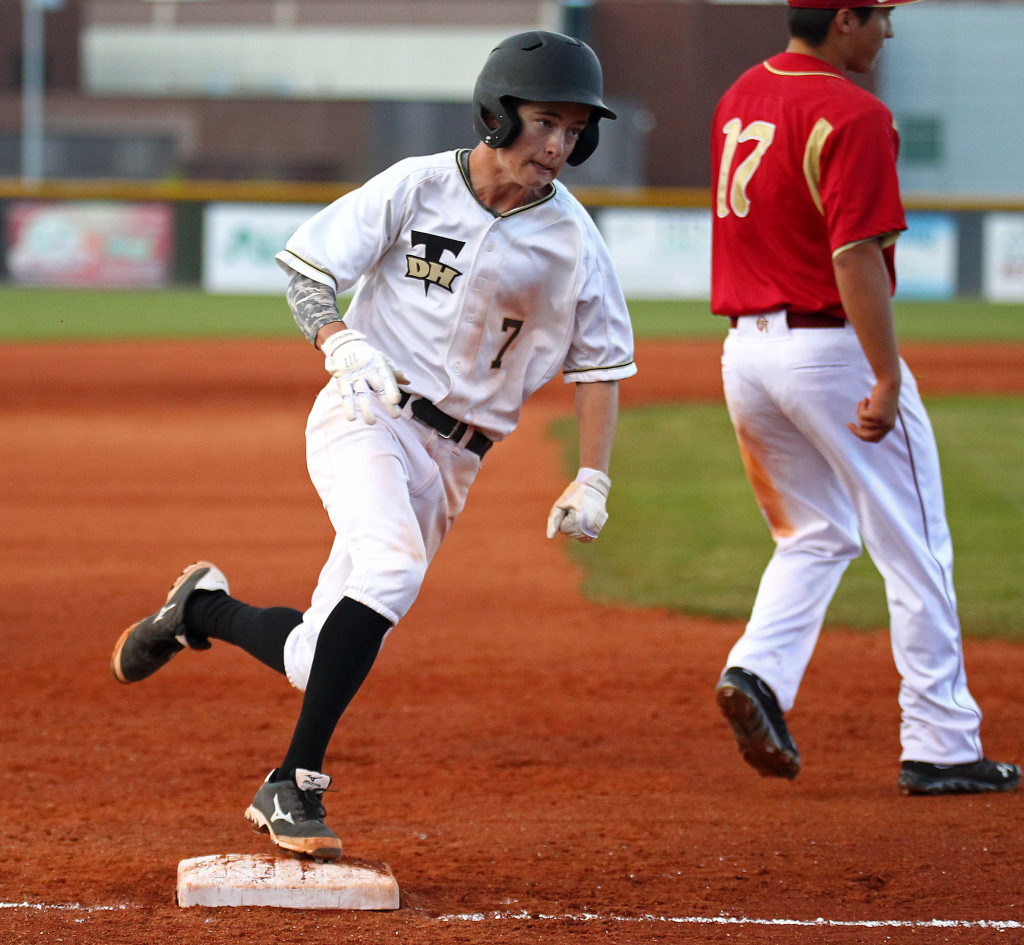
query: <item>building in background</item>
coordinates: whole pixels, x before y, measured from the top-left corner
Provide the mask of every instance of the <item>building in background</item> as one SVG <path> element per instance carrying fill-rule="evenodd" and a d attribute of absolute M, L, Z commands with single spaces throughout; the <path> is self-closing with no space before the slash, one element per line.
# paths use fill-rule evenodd
<path fill-rule="evenodd" d="M 886 44 L 895 54 L 885 56 L 878 93 L 896 115 L 901 134 L 901 180 L 905 190 L 944 194 L 1024 194 L 1024 10 L 1021 2 L 927 2 L 897 11 L 893 19 L 897 37 Z"/>
<path fill-rule="evenodd" d="M 742 3 L 671 0 L 150 0 L 45 0 L 53 9 L 46 13 L 45 176 L 61 178 L 179 178 L 354 181 L 363 179 L 402 155 L 474 144 L 468 113 L 472 82 L 490 44 L 516 30 L 538 27 L 576 33 L 596 47 L 606 68 L 606 96 L 622 117 L 602 128 L 604 143 L 594 159 L 567 176 L 568 183 L 707 187 L 709 121 L 719 94 L 748 63 L 774 52 L 785 41 L 784 8 L 780 2 Z M 938 192 L 1015 193 L 1023 186 L 1015 172 L 1024 127 L 1024 63 L 1015 50 L 1024 31 L 1024 4 L 932 0 L 896 15 L 897 38 L 888 44 L 876 90 L 890 104 L 904 128 L 906 184 Z M 0 176 L 17 176 L 20 161 L 22 0 L 0 2 Z"/>
<path fill-rule="evenodd" d="M 491 43 L 514 31 L 537 27 L 576 33 L 596 47 L 606 68 L 606 96 L 622 117 L 602 128 L 604 143 L 594 159 L 566 176 L 569 183 L 707 187 L 709 122 L 716 100 L 741 70 L 785 42 L 783 2 L 739 3 L 704 0 L 152 0 L 43 0 L 54 9 L 46 13 L 45 177 L 361 180 L 403 155 L 474 144 L 468 113 L 472 82 Z M 938 193 L 1013 194 L 1024 188 L 1018 171 L 1024 128 L 1024 63 L 1018 52 L 1024 29 L 1024 3 L 934 0 L 894 15 L 897 37 L 888 44 L 874 88 L 894 110 L 904 135 L 904 186 Z M 17 176 L 20 161 L 22 0 L 0 2 L 0 176 Z"/>
<path fill-rule="evenodd" d="M 475 143 L 469 106 L 474 79 L 490 48 L 505 35 L 530 28 L 586 31 L 591 18 L 586 5 L 543 0 L 217 0 L 66 0 L 46 16 L 46 177 L 269 179 L 318 181 L 361 180 L 401 156 Z M 0 73 L 0 176 L 18 174 L 21 115 L 21 0 L 0 0 Z M 594 162 L 590 175 L 623 184 L 643 183 L 645 122 L 642 105 L 616 101 L 626 120 L 607 134 L 602 165 Z"/>
<path fill-rule="evenodd" d="M 602 124 L 602 144 L 591 160 L 562 174 L 567 185 L 619 188 L 667 188 L 668 206 L 593 207 L 634 295 L 701 296 L 708 276 L 708 222 L 702 196 L 710 186 L 709 142 L 713 110 L 722 93 L 748 65 L 777 52 L 786 42 L 784 0 L 734 3 L 729 0 L 0 0 L 0 181 L 14 197 L 22 168 L 23 68 L 22 13 L 28 3 L 44 7 L 45 77 L 42 177 L 49 179 L 358 183 L 405 155 L 475 145 L 470 103 L 475 76 L 493 43 L 516 31 L 539 27 L 573 33 L 596 47 L 605 68 L 605 97 L 620 119 Z M 874 75 L 859 80 L 889 104 L 900 126 L 902 187 L 916 213 L 900 245 L 901 295 L 930 298 L 981 294 L 996 300 L 1024 299 L 1024 183 L 1019 155 L 1024 147 L 1024 63 L 1018 52 L 1024 31 L 1024 3 L 991 0 L 933 0 L 894 12 L 895 32 Z M 88 244 L 117 248 L 107 277 L 197 280 L 221 290 L 253 283 L 253 262 L 278 275 L 266 248 L 311 208 L 215 206 L 194 196 L 179 202 L 172 222 L 139 205 L 56 216 L 46 204 L 25 208 L 0 198 L 0 218 L 8 248 L 0 273 L 38 282 L 50 278 L 35 263 Z M 121 255 L 154 246 L 152 266 L 130 269 Z M 93 272 L 95 262 L 74 257 L 79 270 Z"/>

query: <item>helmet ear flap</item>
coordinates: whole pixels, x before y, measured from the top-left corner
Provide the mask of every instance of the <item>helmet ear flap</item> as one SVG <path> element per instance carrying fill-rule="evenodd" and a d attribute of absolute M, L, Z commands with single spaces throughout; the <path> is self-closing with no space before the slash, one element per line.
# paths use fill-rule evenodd
<path fill-rule="evenodd" d="M 508 97 L 503 97 L 489 101 L 477 101 L 474 113 L 474 123 L 479 137 L 489 148 L 496 149 L 512 145 L 521 130 L 521 123 L 518 113 L 516 100 Z M 498 123 L 492 128 L 488 122 L 489 115 Z"/>
<path fill-rule="evenodd" d="M 599 129 L 597 119 L 591 119 L 583 129 L 567 161 L 569 165 L 574 167 L 580 165 L 591 156 L 598 146 L 599 140 Z"/>

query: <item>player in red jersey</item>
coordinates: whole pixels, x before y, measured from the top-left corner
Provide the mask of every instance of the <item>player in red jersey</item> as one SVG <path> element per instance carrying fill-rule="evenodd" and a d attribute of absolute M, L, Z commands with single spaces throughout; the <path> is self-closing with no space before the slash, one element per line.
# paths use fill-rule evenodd
<path fill-rule="evenodd" d="M 932 430 L 912 375 L 898 353 L 890 302 L 895 286 L 894 246 L 906 224 L 895 167 L 899 143 L 891 113 L 877 98 L 855 85 L 845 74 L 869 72 L 891 31 L 891 7 L 913 0 L 889 0 L 856 9 L 836 0 L 789 0 L 788 23 L 791 38 L 786 50 L 749 70 L 726 92 L 716 111 L 712 132 L 714 197 L 711 311 L 732 320 L 722 359 L 725 395 L 744 465 L 777 547 L 761 581 L 747 628 L 728 656 L 715 696 L 746 760 L 763 775 L 796 778 L 801 759 L 783 717 L 793 705 L 832 597 L 849 562 L 866 547 L 885 582 L 894 658 L 900 675 L 901 757 L 898 786 L 905 794 L 941 794 L 1012 790 L 1020 783 L 1020 768 L 984 758 L 980 736 L 981 713 L 967 686 L 938 456 Z"/>

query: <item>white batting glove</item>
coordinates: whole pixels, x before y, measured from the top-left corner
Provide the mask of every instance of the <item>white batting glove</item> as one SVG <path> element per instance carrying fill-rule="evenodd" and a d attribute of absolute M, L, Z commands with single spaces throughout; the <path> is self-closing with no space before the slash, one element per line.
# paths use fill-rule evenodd
<path fill-rule="evenodd" d="M 584 467 L 580 468 L 574 481 L 565 489 L 552 508 L 547 521 L 547 536 L 550 540 L 560 533 L 581 542 L 593 542 L 608 519 L 605 505 L 611 484 L 610 478 L 601 471 Z"/>
<path fill-rule="evenodd" d="M 373 395 L 380 399 L 391 416 L 397 418 L 400 412 L 399 403 L 401 395 L 398 383 L 409 383 L 406 375 L 396 367 L 389 357 L 366 343 L 364 334 L 346 328 L 329 336 L 321 345 L 321 351 L 326 355 L 325 366 L 338 383 L 345 415 L 350 422 L 356 420 L 356 406 L 366 424 L 376 423 L 370 399 Z"/>

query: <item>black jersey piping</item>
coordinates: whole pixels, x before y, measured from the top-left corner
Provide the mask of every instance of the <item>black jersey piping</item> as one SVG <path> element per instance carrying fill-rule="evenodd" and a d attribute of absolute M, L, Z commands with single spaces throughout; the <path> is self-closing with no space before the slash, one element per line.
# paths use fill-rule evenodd
<path fill-rule="evenodd" d="M 563 373 L 570 374 L 583 374 L 596 371 L 617 370 L 626 368 L 634 365 L 634 358 L 628 361 L 613 365 L 606 365 L 584 368 L 566 368 Z"/>
<path fill-rule="evenodd" d="M 304 264 L 311 269 L 321 273 L 331 279 L 334 285 L 334 288 L 337 293 L 339 284 L 336 277 L 328 270 L 314 264 L 297 253 L 292 250 L 286 249 L 285 252 Z"/>

